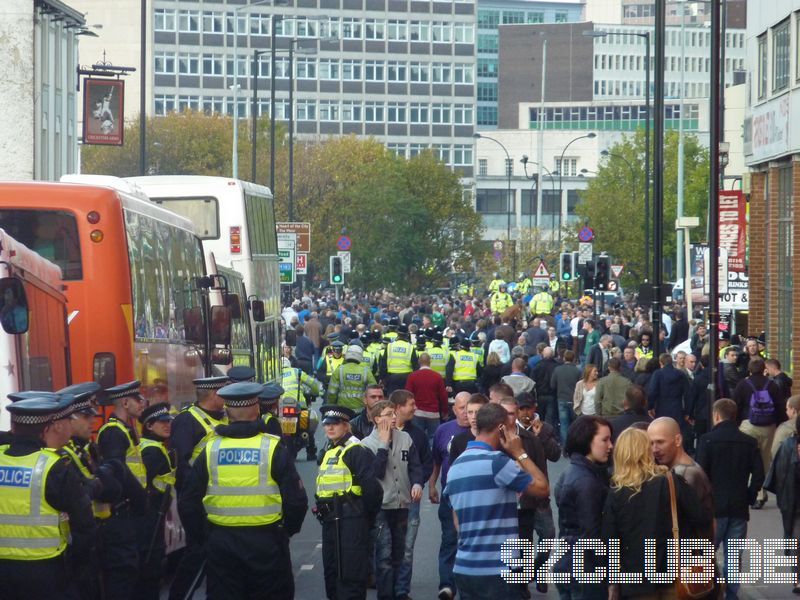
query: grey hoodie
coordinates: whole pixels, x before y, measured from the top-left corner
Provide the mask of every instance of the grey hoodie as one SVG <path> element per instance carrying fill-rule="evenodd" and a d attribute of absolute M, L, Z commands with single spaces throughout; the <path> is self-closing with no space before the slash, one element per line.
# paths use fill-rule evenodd
<path fill-rule="evenodd" d="M 411 489 L 414 484 L 424 485 L 423 476 L 423 470 L 418 452 L 410 436 L 401 430 L 393 429 L 390 444 L 385 444 L 380 438 L 376 427 L 361 443 L 365 447 L 370 449 L 376 456 L 374 464 L 374 475 L 379 481 L 383 490 L 383 498 L 382 509 L 398 509 L 407 508 L 411 502 Z"/>

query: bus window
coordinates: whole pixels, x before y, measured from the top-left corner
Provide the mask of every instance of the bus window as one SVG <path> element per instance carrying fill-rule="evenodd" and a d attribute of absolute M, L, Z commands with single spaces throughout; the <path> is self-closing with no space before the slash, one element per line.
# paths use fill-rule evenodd
<path fill-rule="evenodd" d="M 98 353 L 94 355 L 93 364 L 93 378 L 95 382 L 99 384 L 104 388 L 113 387 L 116 383 L 116 363 L 114 353 Z"/>
<path fill-rule="evenodd" d="M 64 211 L 40 210 L 21 210 L 0 210 L 0 227 L 41 256 L 61 267 L 63 280 L 81 280 L 82 274 L 80 243 L 75 215 Z"/>
<path fill-rule="evenodd" d="M 30 376 L 31 388 L 37 390 L 53 390 L 53 379 L 50 364 L 50 359 L 46 356 L 39 356 L 37 357 L 31 357 L 29 361 Z"/>
<path fill-rule="evenodd" d="M 271 200 L 263 197 L 245 194 L 245 209 L 251 256 L 260 255 L 277 255 L 277 242 L 274 233 L 276 228 Z"/>
<path fill-rule="evenodd" d="M 11 334 L 22 334 L 28 331 L 29 323 L 28 306 L 23 285 L 20 279 L 12 278 L 6 278 L 0 281 L 0 322 L 5 332 Z"/>
<path fill-rule="evenodd" d="M 197 198 L 151 198 L 152 201 L 175 213 L 187 218 L 193 222 L 197 235 L 203 240 L 214 240 L 220 238 L 219 225 L 218 200 L 214 197 L 199 197 Z"/>

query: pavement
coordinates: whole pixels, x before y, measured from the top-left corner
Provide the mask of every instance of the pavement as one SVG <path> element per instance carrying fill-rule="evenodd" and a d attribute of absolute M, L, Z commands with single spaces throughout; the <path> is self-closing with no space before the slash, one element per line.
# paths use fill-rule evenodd
<path fill-rule="evenodd" d="M 297 600 L 319 600 L 325 598 L 321 545 L 321 527 L 309 510 L 300 532 L 292 538 L 290 544 Z M 423 495 L 420 526 L 414 554 L 414 569 L 410 596 L 415 600 L 433 600 L 438 596 L 438 552 L 440 536 L 440 527 L 437 515 L 437 506 L 429 503 L 427 489 Z M 770 495 L 770 499 L 762 510 L 752 510 L 747 535 L 763 545 L 763 540 L 782 538 L 782 527 L 780 513 L 776 507 L 774 495 Z M 760 582 L 740 587 L 739 598 L 750 600 L 794 598 L 789 584 L 767 584 Z M 314 462 L 302 460 L 306 453 L 301 453 L 296 466 L 310 497 L 310 506 L 313 506 L 313 492 L 318 469 Z M 551 488 L 568 465 L 568 460 L 563 458 L 556 463 L 548 463 Z M 533 600 L 556 599 L 560 597 L 552 584 L 547 594 L 538 594 L 531 583 L 530 588 Z M 320 448 L 324 442 L 322 432 L 317 431 L 317 443 Z M 366 597 L 371 600 L 377 598 L 375 590 L 369 590 Z M 203 586 L 194 596 L 198 599 L 205 597 Z M 553 501 L 553 510 L 557 528 L 557 508 Z"/>

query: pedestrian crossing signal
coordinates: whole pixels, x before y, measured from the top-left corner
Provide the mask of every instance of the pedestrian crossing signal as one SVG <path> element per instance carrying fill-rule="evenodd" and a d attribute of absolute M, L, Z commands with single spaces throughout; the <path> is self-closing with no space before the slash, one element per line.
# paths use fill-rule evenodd
<path fill-rule="evenodd" d="M 575 265 L 574 254 L 571 252 L 566 252 L 560 254 L 561 278 L 562 281 L 572 281 L 575 277 Z"/>
<path fill-rule="evenodd" d="M 343 271 L 342 258 L 337 255 L 330 256 L 329 273 L 329 282 L 333 285 L 339 285 L 343 284 Z"/>

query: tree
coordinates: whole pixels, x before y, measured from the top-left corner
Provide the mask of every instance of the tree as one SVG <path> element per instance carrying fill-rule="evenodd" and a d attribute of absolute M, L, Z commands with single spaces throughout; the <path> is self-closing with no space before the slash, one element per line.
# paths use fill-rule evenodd
<path fill-rule="evenodd" d="M 621 141 L 609 149 L 609 155 L 583 193 L 575 212 L 595 230 L 595 252 L 605 251 L 617 261 L 626 265 L 621 284 L 626 287 L 636 287 L 643 280 L 645 251 L 644 236 L 645 225 L 644 202 L 644 135 L 641 130 L 632 135 L 623 137 Z M 708 181 L 708 152 L 694 135 L 684 134 L 684 216 L 700 216 L 701 225 L 696 231 L 705 231 Z M 677 176 L 678 132 L 669 130 L 665 135 L 664 196 L 664 211 L 662 217 L 664 235 L 663 257 L 676 256 L 676 235 L 674 227 L 677 209 Z M 651 245 L 654 228 L 651 222 Z"/>

